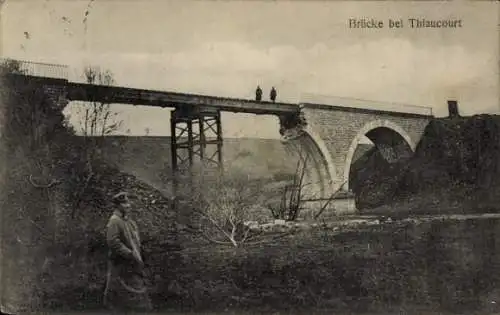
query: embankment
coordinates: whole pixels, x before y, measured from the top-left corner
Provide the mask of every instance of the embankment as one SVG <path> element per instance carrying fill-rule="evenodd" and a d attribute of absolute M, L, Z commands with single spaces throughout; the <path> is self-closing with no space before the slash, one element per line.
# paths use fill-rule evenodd
<path fill-rule="evenodd" d="M 383 160 L 374 151 L 366 159 L 371 161 L 365 164 L 369 167 L 376 162 L 377 166 L 367 173 L 361 184 L 362 204 L 365 209 L 374 208 L 382 205 L 402 207 L 411 212 L 438 212 L 451 210 L 455 212 L 498 212 L 500 181 L 500 115 L 476 115 L 475 116 L 434 119 L 428 124 L 412 158 L 408 162 L 391 165 Z"/>

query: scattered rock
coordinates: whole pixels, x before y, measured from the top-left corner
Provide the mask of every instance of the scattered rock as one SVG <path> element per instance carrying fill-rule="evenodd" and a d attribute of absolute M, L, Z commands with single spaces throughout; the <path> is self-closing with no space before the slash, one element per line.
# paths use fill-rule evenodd
<path fill-rule="evenodd" d="M 286 221 L 282 219 L 276 219 L 274 222 L 274 224 L 279 225 L 285 225 Z"/>

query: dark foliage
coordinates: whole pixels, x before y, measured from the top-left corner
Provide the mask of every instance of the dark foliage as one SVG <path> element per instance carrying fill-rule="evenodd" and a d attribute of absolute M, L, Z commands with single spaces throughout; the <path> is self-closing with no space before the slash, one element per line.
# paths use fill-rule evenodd
<path fill-rule="evenodd" d="M 353 168 L 356 178 L 354 189 L 356 193 L 358 206 L 364 210 L 405 200 L 409 200 L 417 196 L 426 196 L 427 202 L 457 202 L 468 206 L 463 207 L 468 208 L 476 203 L 484 204 L 488 211 L 497 211 L 493 206 L 497 201 L 500 167 L 500 117 L 493 115 L 477 115 L 469 117 L 449 118 L 434 119 L 428 124 L 412 158 L 408 161 L 391 164 L 385 161 L 381 155 L 374 149 L 366 153 L 364 157 L 357 161 Z M 425 208 L 426 204 L 421 204 L 419 208 Z"/>
<path fill-rule="evenodd" d="M 396 163 L 388 163 L 375 146 L 369 150 L 351 166 L 351 188 L 355 196 L 356 207 L 361 210 L 368 208 L 373 208 L 388 203 L 392 200 L 407 166 L 407 160 L 399 161 Z"/>
<path fill-rule="evenodd" d="M 488 187 L 493 184 L 498 184 L 498 177 L 500 157 L 500 117 L 495 115 L 476 115 L 471 117 L 437 119 L 430 122 L 425 131 L 421 141 L 410 164 L 409 171 L 403 180 L 404 186 L 409 192 L 423 192 L 431 190 L 438 186 L 463 185 L 468 185 L 480 188 Z"/>

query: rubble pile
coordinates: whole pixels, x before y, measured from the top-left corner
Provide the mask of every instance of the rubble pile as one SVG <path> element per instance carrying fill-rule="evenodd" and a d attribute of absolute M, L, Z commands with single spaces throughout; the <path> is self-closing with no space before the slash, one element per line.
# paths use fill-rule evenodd
<path fill-rule="evenodd" d="M 131 215 L 138 224 L 143 245 L 149 250 L 149 247 L 165 246 L 167 247 L 176 246 L 180 243 L 178 239 L 179 227 L 179 222 L 182 218 L 178 214 L 172 207 L 172 200 L 162 195 L 162 193 L 149 185 L 139 180 L 134 176 L 123 172 L 107 164 L 102 164 L 96 172 L 100 174 L 96 186 L 102 189 L 102 195 L 106 196 L 105 204 L 101 205 L 101 209 L 105 209 L 102 216 L 99 219 L 99 226 L 103 232 L 108 219 L 115 207 L 111 201 L 111 197 L 118 192 L 122 191 L 126 191 L 129 195 L 132 206 L 131 209 Z"/>

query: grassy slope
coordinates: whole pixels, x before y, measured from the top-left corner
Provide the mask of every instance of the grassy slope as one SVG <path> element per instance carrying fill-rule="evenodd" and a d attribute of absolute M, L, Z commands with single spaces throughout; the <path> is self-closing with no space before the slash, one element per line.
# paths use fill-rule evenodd
<path fill-rule="evenodd" d="M 103 153 L 106 161 L 156 187 L 168 195 L 173 194 L 170 190 L 171 174 L 171 164 L 170 137 L 106 137 L 106 143 Z M 230 139 L 224 139 L 223 156 L 225 168 L 232 170 L 236 173 L 243 172 L 251 178 L 281 179 L 295 173 L 296 162 L 279 140 L 265 139 Z"/>
<path fill-rule="evenodd" d="M 168 290 L 170 299 L 163 305 L 191 307 L 198 309 L 219 309 L 229 308 L 257 310 L 261 312 L 290 309 L 307 311 L 320 310 L 347 312 L 405 310 L 471 310 L 484 307 L 487 298 L 497 298 L 493 290 L 498 284 L 498 277 L 490 276 L 498 268 L 495 263 L 497 246 L 490 242 L 497 236 L 498 221 L 473 220 L 465 222 L 397 223 L 371 226 L 360 226 L 335 232 L 325 228 L 300 232 L 281 241 L 255 247 L 244 248 L 237 250 L 211 246 L 198 249 L 185 250 L 182 254 L 182 264 L 163 273 L 170 281 Z M 160 291 L 165 295 L 165 287 L 159 286 Z"/>
<path fill-rule="evenodd" d="M 500 283 L 497 275 L 498 245 L 494 240 L 498 237 L 498 220 L 470 220 L 458 222 L 396 222 L 379 225 L 361 225 L 339 228 L 321 227 L 303 230 L 278 241 L 237 249 L 210 244 L 190 239 L 188 233 L 182 229 L 183 213 L 169 210 L 168 202 L 159 192 L 132 176 L 121 173 L 105 166 L 101 172 L 100 185 L 111 192 L 120 186 L 134 193 L 134 207 L 144 239 L 145 262 L 148 267 L 151 295 L 157 309 L 182 311 L 197 310 L 223 311 L 227 309 L 260 312 L 286 310 L 333 313 L 380 311 L 384 313 L 419 309 L 426 312 L 438 309 L 449 311 L 483 309 L 489 300 L 497 298 L 495 287 Z M 79 247 L 69 243 L 69 249 L 54 251 L 58 256 L 46 272 L 44 288 L 48 304 L 59 309 L 100 309 L 105 269 L 105 249 L 99 234 L 86 246 Z M 106 211 L 95 220 L 95 226 L 103 228 L 108 215 Z"/>

